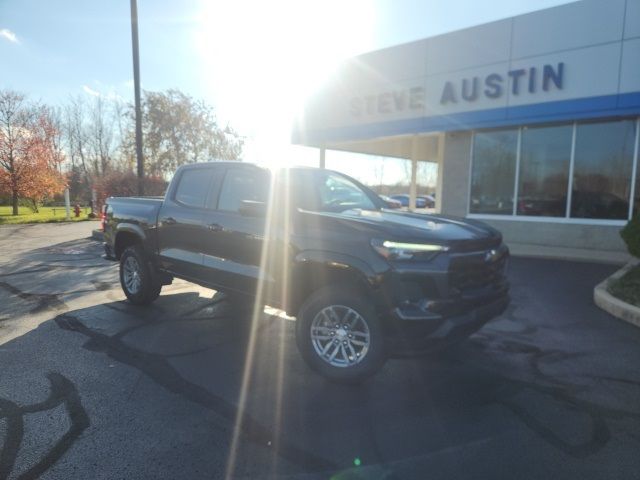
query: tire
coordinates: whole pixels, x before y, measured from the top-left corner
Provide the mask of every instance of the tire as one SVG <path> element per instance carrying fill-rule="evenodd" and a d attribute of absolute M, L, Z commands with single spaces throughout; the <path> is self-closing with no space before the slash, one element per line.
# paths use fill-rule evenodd
<path fill-rule="evenodd" d="M 156 274 L 143 249 L 140 245 L 133 245 L 125 249 L 120 258 L 120 281 L 122 289 L 130 302 L 135 305 L 147 305 L 156 300 L 160 293 L 162 286 Z"/>
<path fill-rule="evenodd" d="M 303 358 L 312 369 L 332 381 L 344 383 L 358 383 L 376 373 L 383 365 L 386 360 L 385 341 L 382 326 L 375 311 L 366 297 L 358 292 L 345 287 L 334 286 L 323 288 L 311 294 L 301 307 L 296 324 L 296 340 L 298 348 Z"/>

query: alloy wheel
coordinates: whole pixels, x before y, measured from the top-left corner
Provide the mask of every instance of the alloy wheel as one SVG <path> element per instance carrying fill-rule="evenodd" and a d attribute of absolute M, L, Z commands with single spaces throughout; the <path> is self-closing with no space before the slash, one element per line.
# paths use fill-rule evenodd
<path fill-rule="evenodd" d="M 142 282 L 140 271 L 140 265 L 138 261 L 135 257 L 129 256 L 125 261 L 123 267 L 123 278 L 125 286 L 130 294 L 136 295 L 140 291 Z"/>
<path fill-rule="evenodd" d="M 365 318 L 352 308 L 341 305 L 330 305 L 319 311 L 314 318 L 311 325 L 311 338 L 314 349 L 318 356 L 332 366 L 345 368 L 354 366 L 363 360 L 370 348 L 370 331 Z"/>

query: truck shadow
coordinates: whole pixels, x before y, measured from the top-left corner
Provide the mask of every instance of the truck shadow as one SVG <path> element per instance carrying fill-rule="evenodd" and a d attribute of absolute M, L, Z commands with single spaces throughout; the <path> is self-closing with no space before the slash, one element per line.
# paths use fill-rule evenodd
<path fill-rule="evenodd" d="M 210 301 L 189 293 L 163 296 L 150 308 L 136 308 L 121 301 L 59 315 L 54 320 L 59 328 L 86 338 L 82 347 L 137 370 L 161 387 L 210 411 L 225 420 L 230 444 L 237 433 L 240 451 L 248 443 L 270 450 L 270 461 L 263 469 L 275 473 L 281 461 L 297 472 L 335 472 L 355 459 L 379 466 L 476 440 L 479 433 L 463 425 L 463 418 L 471 412 L 496 405 L 509 412 L 540 439 L 573 458 L 583 458 L 599 451 L 612 436 L 607 420 L 640 420 L 640 413 L 600 404 L 584 397 L 589 385 L 545 373 L 551 364 L 569 361 L 580 354 L 542 349 L 526 339 L 526 332 L 513 335 L 484 331 L 445 356 L 392 361 L 380 375 L 359 386 L 333 385 L 307 370 L 295 350 L 293 323 L 276 316 L 260 314 L 255 324 L 257 340 L 254 351 L 248 352 L 252 321 L 248 316 L 238 318 L 220 294 Z M 575 425 L 554 424 L 553 417 L 564 412 L 571 415 L 582 431 L 580 435 L 571 434 Z M 389 468 L 383 467 L 369 478 L 393 478 Z M 118 327 L 112 334 L 102 319 L 106 318 L 118 319 Z M 232 465 L 232 471 L 242 474 L 242 465 Z M 511 308 L 506 316 L 517 316 L 517 309 Z M 409 444 L 401 440 L 407 435 L 414 438 Z"/>
<path fill-rule="evenodd" d="M 548 347 L 540 338 L 537 326 L 522 316 L 518 306 L 526 299 L 517 299 L 496 325 L 490 324 L 465 343 L 444 355 L 390 361 L 379 375 L 357 386 L 334 385 L 308 370 L 295 348 L 294 321 L 261 312 L 254 316 L 235 312 L 222 294 L 206 299 L 195 292 L 164 294 L 150 307 L 140 308 L 118 300 L 68 312 L 36 297 L 16 295 L 34 308 L 47 308 L 58 313 L 52 321 L 6 344 L 7 350 L 20 351 L 25 343 L 48 343 L 53 331 L 62 339 L 46 352 L 52 361 L 56 357 L 84 358 L 85 354 L 142 375 L 127 398 L 133 410 L 151 410 L 158 418 L 151 435 L 166 436 L 162 417 L 168 414 L 158 396 L 166 397 L 170 403 L 184 402 L 208 413 L 201 418 L 210 431 L 189 448 L 199 452 L 208 451 L 213 438 L 221 439 L 226 448 L 209 454 L 232 475 L 265 478 L 314 472 L 322 479 L 330 472 L 341 472 L 340 478 L 421 478 L 417 459 L 430 459 L 442 452 L 454 459 L 457 449 L 507 435 L 501 455 L 508 457 L 523 447 L 516 439 L 533 437 L 569 458 L 582 459 L 598 453 L 613 438 L 616 423 L 640 422 L 639 409 L 601 400 L 600 391 L 607 388 L 622 388 L 631 399 L 639 393 L 640 383 L 631 379 L 595 377 L 598 373 L 578 363 L 586 353 L 566 347 Z M 37 375 L 50 379 L 50 399 L 42 402 L 19 402 L 9 393 L 0 393 L 0 419 L 9 422 L 0 441 L 0 478 L 31 478 L 45 472 L 98 424 L 101 410 L 93 402 L 119 405 L 115 398 L 124 394 L 110 382 L 85 384 L 77 368 L 58 366 L 48 372 L 29 372 L 27 379 Z M 51 432 L 53 447 L 26 464 L 19 458 L 26 455 L 23 424 L 30 415 L 64 405 L 69 419 L 66 430 Z M 137 434 L 124 422 L 109 426 L 122 441 Z M 463 467 L 450 460 L 437 478 L 458 477 Z M 148 460 L 144 438 L 129 444 Z M 159 387 L 150 399 L 141 391 L 149 384 Z M 221 471 L 200 471 L 203 477 L 222 476 Z"/>
<path fill-rule="evenodd" d="M 67 378 L 59 373 L 49 372 L 47 376 L 50 386 L 49 396 L 44 401 L 32 404 L 19 405 L 7 399 L 0 398 L 0 418 L 6 422 L 6 430 L 4 442 L 0 446 L 0 478 L 8 478 L 14 468 L 17 459 L 23 444 L 25 425 L 25 417 L 31 414 L 50 412 L 59 406 L 63 406 L 69 421 L 69 427 L 53 444 L 50 449 L 34 462 L 21 474 L 19 478 L 37 478 L 45 472 L 60 459 L 90 424 L 88 415 L 83 406 L 74 384 Z"/>
<path fill-rule="evenodd" d="M 10 310 L 13 315 L 18 313 L 35 314 L 49 310 L 61 312 L 68 309 L 65 301 L 98 291 L 110 290 L 119 287 L 114 281 L 117 265 L 102 258 L 103 249 L 99 243 L 88 239 L 79 239 L 32 250 L 23 253 L 11 261 L 2 263 L 0 271 L 0 291 L 24 300 L 23 305 L 4 305 L 2 310 Z M 11 307 L 18 307 L 18 310 L 11 311 Z"/>

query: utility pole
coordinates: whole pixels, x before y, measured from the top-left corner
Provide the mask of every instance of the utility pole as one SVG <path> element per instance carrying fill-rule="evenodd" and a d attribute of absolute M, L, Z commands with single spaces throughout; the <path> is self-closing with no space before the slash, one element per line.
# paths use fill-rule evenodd
<path fill-rule="evenodd" d="M 144 195 L 144 163 L 143 154 L 142 131 L 141 103 L 140 86 L 139 52 L 138 29 L 137 0 L 130 0 L 131 12 L 131 27 L 134 77 L 135 113 L 136 132 L 135 136 L 136 142 L 137 173 L 138 177 L 138 195 Z"/>

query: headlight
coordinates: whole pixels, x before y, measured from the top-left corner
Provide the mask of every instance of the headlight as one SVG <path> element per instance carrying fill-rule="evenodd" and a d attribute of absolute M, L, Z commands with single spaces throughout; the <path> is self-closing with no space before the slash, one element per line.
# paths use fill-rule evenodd
<path fill-rule="evenodd" d="M 389 260 L 429 260 L 433 258 L 440 252 L 447 251 L 450 247 L 436 244 L 429 244 L 407 243 L 375 239 L 370 242 L 372 246 L 380 255 Z"/>

